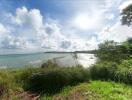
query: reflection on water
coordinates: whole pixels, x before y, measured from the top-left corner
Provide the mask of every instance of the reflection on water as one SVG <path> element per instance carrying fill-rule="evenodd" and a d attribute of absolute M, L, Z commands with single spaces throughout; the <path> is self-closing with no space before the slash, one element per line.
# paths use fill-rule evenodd
<path fill-rule="evenodd" d="M 83 67 L 88 67 L 96 62 L 96 56 L 95 58 L 94 54 L 78 54 L 78 60 L 79 64 L 83 65 Z"/>
<path fill-rule="evenodd" d="M 85 67 L 89 67 L 90 65 L 95 63 L 96 59 L 93 54 L 88 54 L 84 53 L 86 54 L 81 53 L 77 54 L 75 58 L 75 55 L 72 53 L 36 53 L 34 54 L 18 54 L 4 55 L 0 55 L 0 68 L 13 67 L 22 67 L 28 65 L 41 65 L 42 63 L 47 61 L 48 60 L 53 60 L 53 59 L 59 64 L 57 65 L 64 66 L 75 66 L 76 64 L 80 64 L 84 66 Z"/>

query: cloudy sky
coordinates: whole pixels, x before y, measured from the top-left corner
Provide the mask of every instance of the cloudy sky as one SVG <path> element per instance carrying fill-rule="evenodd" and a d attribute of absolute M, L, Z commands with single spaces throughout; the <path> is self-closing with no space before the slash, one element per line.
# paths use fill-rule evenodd
<path fill-rule="evenodd" d="M 121 42 L 125 40 L 129 37 L 132 37 L 132 28 L 126 26 L 122 26 L 120 22 L 120 13 L 124 7 L 132 3 L 132 0 L 0 0 L 0 53 L 6 53 L 29 52 L 34 52 L 54 50 L 62 51 L 87 50 L 96 49 L 99 43 L 105 40 L 114 40 L 118 42 Z"/>

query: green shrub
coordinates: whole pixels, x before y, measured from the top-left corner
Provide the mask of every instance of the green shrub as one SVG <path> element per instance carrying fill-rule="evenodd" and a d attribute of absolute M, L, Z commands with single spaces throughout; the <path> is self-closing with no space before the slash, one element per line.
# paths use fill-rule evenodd
<path fill-rule="evenodd" d="M 35 92 L 43 93 L 47 93 L 49 94 L 54 93 L 59 91 L 65 86 L 69 85 L 73 85 L 77 84 L 81 82 L 88 81 L 89 79 L 89 75 L 88 70 L 84 69 L 80 67 L 74 67 L 68 68 L 70 67 L 65 68 L 58 67 L 56 68 L 42 69 L 41 71 L 34 73 L 31 75 L 27 84 L 27 89 Z"/>
<path fill-rule="evenodd" d="M 56 67 L 58 67 L 57 63 L 53 60 L 48 60 L 48 61 L 42 64 L 41 67 L 42 68 L 43 68 Z"/>
<path fill-rule="evenodd" d="M 25 90 L 41 93 L 48 93 L 46 94 L 54 93 L 59 91 L 65 86 L 69 85 L 73 85 L 77 84 L 81 82 L 88 81 L 90 76 L 89 73 L 88 69 L 86 69 L 79 65 L 75 67 L 60 67 L 55 64 L 52 62 L 48 62 L 44 64 L 44 67 L 38 68 L 30 68 L 22 69 L 12 70 L 11 73 L 14 78 L 13 80 L 15 84 L 16 84 L 20 87 L 21 87 Z"/>
<path fill-rule="evenodd" d="M 132 60 L 124 60 L 120 65 L 114 62 L 99 62 L 90 68 L 90 71 L 92 79 L 105 80 L 111 80 L 119 82 L 127 83 L 128 84 L 132 84 Z"/>
<path fill-rule="evenodd" d="M 115 78 L 115 73 L 117 69 L 117 64 L 114 62 L 100 62 L 94 65 L 90 68 L 91 78 L 93 79 L 108 80 L 114 80 Z"/>
<path fill-rule="evenodd" d="M 127 84 L 132 84 L 132 60 L 124 60 L 119 66 L 117 72 L 116 70 L 116 74 L 115 77 L 116 75 L 116 80 L 120 82 L 129 83 Z"/>

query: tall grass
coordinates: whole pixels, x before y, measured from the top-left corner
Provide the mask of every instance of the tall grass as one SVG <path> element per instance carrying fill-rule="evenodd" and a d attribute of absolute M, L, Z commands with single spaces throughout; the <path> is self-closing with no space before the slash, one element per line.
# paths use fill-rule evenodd
<path fill-rule="evenodd" d="M 11 95 L 9 94 L 14 91 L 20 90 L 19 86 L 17 85 L 15 81 L 15 77 L 13 75 L 11 71 L 7 70 L 1 70 L 0 73 L 0 99 L 4 97 L 5 98 L 6 96 L 6 100 L 8 97 L 9 99 Z"/>

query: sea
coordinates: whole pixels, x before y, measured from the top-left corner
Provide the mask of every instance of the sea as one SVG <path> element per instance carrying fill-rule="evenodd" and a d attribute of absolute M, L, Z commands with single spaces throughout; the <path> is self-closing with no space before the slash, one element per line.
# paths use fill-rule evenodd
<path fill-rule="evenodd" d="M 77 52 L 76 57 L 74 53 L 31 53 L 29 54 L 6 54 L 2 55 L 1 53 L 0 58 L 0 68 L 19 68 L 31 66 L 41 66 L 41 64 L 49 60 L 54 60 L 58 65 L 66 67 L 69 66 L 69 67 L 74 66 L 78 64 L 82 65 L 82 66 L 87 68 L 88 67 L 89 67 L 96 62 L 97 59 L 96 58 L 94 55 L 94 54 L 78 53 Z"/>

